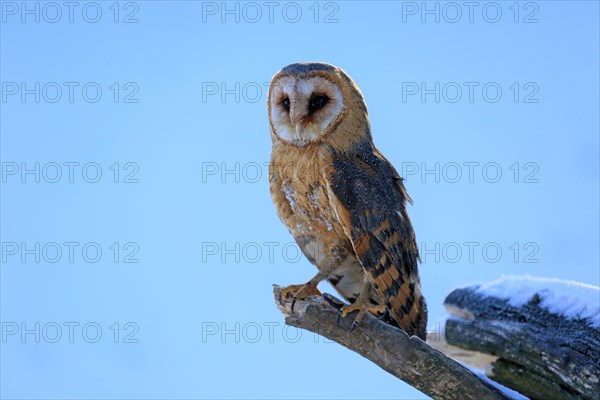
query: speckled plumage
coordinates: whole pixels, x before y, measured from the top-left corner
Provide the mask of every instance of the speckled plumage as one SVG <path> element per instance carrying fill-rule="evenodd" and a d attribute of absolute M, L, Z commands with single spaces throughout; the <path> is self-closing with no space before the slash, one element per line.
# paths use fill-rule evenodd
<path fill-rule="evenodd" d="M 414 231 L 406 209 L 406 202 L 410 200 L 398 173 L 373 144 L 366 105 L 359 89 L 345 72 L 329 64 L 317 63 L 303 63 L 288 65 L 273 78 L 269 92 L 268 108 L 273 145 L 269 175 L 271 195 L 278 214 L 308 259 L 319 268 L 319 274 L 305 285 L 294 285 L 292 289 L 301 295 L 314 292 L 319 281 L 327 279 L 344 298 L 353 305 L 348 311 L 367 310 L 380 316 L 385 307 L 391 317 L 388 322 L 424 339 L 427 319 L 426 304 L 421 292 L 417 263 L 418 255 Z M 324 105 L 317 108 L 323 101 L 319 96 L 326 97 Z"/>

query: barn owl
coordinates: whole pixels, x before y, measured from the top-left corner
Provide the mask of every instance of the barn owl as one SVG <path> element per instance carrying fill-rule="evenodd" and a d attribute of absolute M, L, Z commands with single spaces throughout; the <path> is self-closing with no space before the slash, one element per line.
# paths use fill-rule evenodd
<path fill-rule="evenodd" d="M 272 152 L 269 170 L 270 192 L 278 215 L 310 262 L 318 268 L 318 273 L 305 284 L 287 286 L 282 295 L 293 303 L 310 295 L 320 295 L 317 285 L 326 279 L 349 304 L 340 309 L 341 317 L 356 311 L 353 328 L 369 313 L 387 318 L 389 323 L 401 328 L 409 334 L 425 339 L 427 308 L 421 289 L 417 263 L 419 259 L 415 236 L 406 208 L 406 201 L 412 202 L 398 173 L 373 143 L 366 104 L 361 92 L 350 77 L 340 68 L 324 63 L 295 63 L 285 67 L 272 78 L 268 94 L 268 112 L 272 142 Z"/>

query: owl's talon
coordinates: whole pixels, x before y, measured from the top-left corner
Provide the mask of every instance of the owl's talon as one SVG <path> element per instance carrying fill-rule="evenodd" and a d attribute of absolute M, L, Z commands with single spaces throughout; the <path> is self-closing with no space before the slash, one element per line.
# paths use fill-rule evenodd
<path fill-rule="evenodd" d="M 302 285 L 291 285 L 282 289 L 279 296 L 281 305 L 284 297 L 286 300 L 291 298 L 291 313 L 293 314 L 296 303 L 301 300 L 311 295 L 321 296 L 321 294 L 314 284 L 309 283 Z"/>
<path fill-rule="evenodd" d="M 361 309 L 356 307 L 354 303 L 353 304 L 344 306 L 338 311 L 337 316 L 337 324 L 341 326 L 341 319 L 346 317 L 349 313 L 359 310 Z M 353 331 L 355 327 L 353 326 L 350 330 L 351 333 Z M 354 321 L 353 324 L 354 326 Z"/>
<path fill-rule="evenodd" d="M 340 300 L 333 296 L 327 293 L 323 293 L 322 296 L 324 300 L 332 306 L 339 310 L 344 304 L 340 302 Z"/>
<path fill-rule="evenodd" d="M 371 313 L 376 315 L 384 312 L 385 306 L 378 305 L 374 306 L 372 304 L 366 305 L 360 303 L 360 301 L 356 301 L 349 305 L 345 306 L 338 311 L 337 321 L 340 325 L 340 319 L 345 317 L 349 314 L 353 312 L 358 311 L 358 313 L 354 319 L 349 332 L 354 331 L 364 318 L 367 314 Z"/>
<path fill-rule="evenodd" d="M 384 311 L 381 317 L 382 320 L 386 321 L 390 319 L 391 318 L 389 308 L 387 307 L 385 307 Z"/>
<path fill-rule="evenodd" d="M 295 294 L 292 299 L 291 306 L 291 312 L 293 315 L 295 305 L 297 300 L 297 296 Z"/>

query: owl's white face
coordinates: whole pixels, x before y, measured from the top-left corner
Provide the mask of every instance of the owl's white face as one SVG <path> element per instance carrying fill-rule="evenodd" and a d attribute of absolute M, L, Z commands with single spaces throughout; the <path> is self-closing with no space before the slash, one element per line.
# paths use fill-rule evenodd
<path fill-rule="evenodd" d="M 269 97 L 271 122 L 276 135 L 286 142 L 299 146 L 303 146 L 320 138 L 328 132 L 341 114 L 344 106 L 342 93 L 339 87 L 332 81 L 321 76 L 305 77 L 296 77 L 292 75 L 284 75 L 273 82 Z"/>

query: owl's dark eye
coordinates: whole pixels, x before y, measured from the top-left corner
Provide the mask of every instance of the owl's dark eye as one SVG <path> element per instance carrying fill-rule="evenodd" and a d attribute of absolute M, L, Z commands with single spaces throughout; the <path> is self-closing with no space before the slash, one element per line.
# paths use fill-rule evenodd
<path fill-rule="evenodd" d="M 316 111 L 324 107 L 327 103 L 329 99 L 326 96 L 322 95 L 316 95 L 312 97 L 311 98 L 309 102 L 309 110 L 311 113 Z"/>
<path fill-rule="evenodd" d="M 285 98 L 282 102 L 283 107 L 288 111 L 289 111 L 290 107 L 290 103 L 289 98 Z"/>

